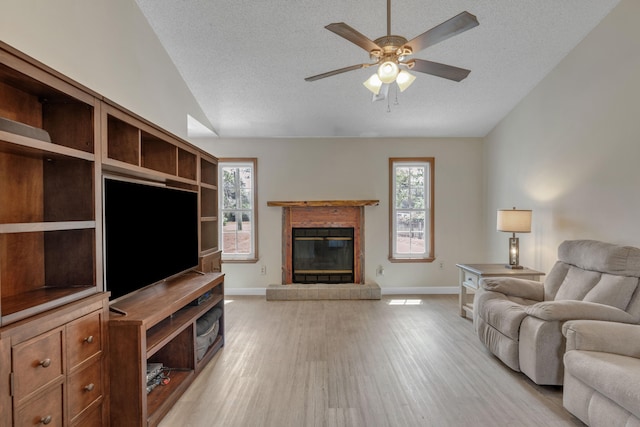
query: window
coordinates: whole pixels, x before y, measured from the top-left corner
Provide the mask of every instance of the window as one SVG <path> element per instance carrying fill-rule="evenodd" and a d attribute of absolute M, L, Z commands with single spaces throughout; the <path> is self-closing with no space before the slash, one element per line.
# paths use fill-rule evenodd
<path fill-rule="evenodd" d="M 256 183 L 257 167 L 257 161 L 254 157 L 244 159 L 219 159 L 220 176 L 218 181 L 221 185 L 220 198 L 221 213 L 222 259 L 226 261 L 238 261 L 253 262 L 257 261 L 257 187 Z"/>
<path fill-rule="evenodd" d="M 390 174 L 390 260 L 398 262 L 430 262 L 434 260 L 433 235 L 434 221 L 433 216 L 434 158 L 389 158 Z"/>

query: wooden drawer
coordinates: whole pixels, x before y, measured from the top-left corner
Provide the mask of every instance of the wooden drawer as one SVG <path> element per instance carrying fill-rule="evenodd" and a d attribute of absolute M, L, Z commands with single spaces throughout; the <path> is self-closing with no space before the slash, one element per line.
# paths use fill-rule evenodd
<path fill-rule="evenodd" d="M 93 403 L 100 399 L 103 393 L 101 365 L 101 358 L 87 367 L 69 376 L 68 384 L 69 418 L 72 421 Z"/>
<path fill-rule="evenodd" d="M 71 371 L 77 366 L 89 358 L 99 353 L 102 349 L 102 313 L 99 312 L 90 314 L 68 324 L 67 329 L 67 350 L 69 366 L 69 371 Z"/>
<path fill-rule="evenodd" d="M 103 407 L 101 403 L 95 407 L 76 419 L 71 421 L 71 427 L 103 427 L 103 415 L 102 417 Z"/>
<path fill-rule="evenodd" d="M 46 425 L 49 427 L 59 427 L 63 426 L 63 385 L 61 384 L 35 397 L 22 406 L 17 409 L 15 413 L 15 427 L 21 427 Z"/>
<path fill-rule="evenodd" d="M 62 378 L 64 374 L 63 343 L 64 335 L 63 328 L 59 328 L 12 347 L 12 362 L 14 377 L 14 397 L 18 405 L 28 395 L 33 393 L 44 386 Z"/>
<path fill-rule="evenodd" d="M 479 284 L 478 281 L 478 276 L 475 274 L 465 271 L 464 273 L 463 286 L 468 287 L 466 288 L 478 289 Z"/>

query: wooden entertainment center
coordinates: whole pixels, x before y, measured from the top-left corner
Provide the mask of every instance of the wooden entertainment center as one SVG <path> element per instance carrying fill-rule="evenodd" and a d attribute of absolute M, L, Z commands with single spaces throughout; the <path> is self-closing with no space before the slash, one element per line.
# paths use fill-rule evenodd
<path fill-rule="evenodd" d="M 218 246 L 218 195 L 216 158 L 5 44 L 0 42 L 0 425 L 129 426 L 156 425 L 224 343 L 224 276 L 220 271 L 220 252 Z M 127 314 L 110 312 L 109 294 L 104 290 L 102 177 L 105 173 L 197 192 L 199 213 L 199 269 L 118 299 L 111 307 Z M 214 308 L 219 312 L 217 335 L 201 358 L 196 357 L 196 327 L 198 319 Z M 151 363 L 162 362 L 166 369 L 166 383 L 146 393 L 146 367 Z"/>

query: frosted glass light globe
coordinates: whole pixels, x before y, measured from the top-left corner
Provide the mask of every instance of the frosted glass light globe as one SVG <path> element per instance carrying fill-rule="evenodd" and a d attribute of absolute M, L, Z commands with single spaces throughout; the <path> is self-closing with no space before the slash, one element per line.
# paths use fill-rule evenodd
<path fill-rule="evenodd" d="M 399 70 L 398 65 L 394 62 L 390 61 L 386 61 L 380 65 L 377 71 L 378 76 L 383 83 L 392 83 L 396 78 L 398 74 Z"/>

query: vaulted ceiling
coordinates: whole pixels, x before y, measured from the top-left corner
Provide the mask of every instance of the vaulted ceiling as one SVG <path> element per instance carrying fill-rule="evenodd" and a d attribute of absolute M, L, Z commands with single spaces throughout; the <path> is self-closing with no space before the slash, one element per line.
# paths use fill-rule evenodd
<path fill-rule="evenodd" d="M 391 4 L 391 33 L 410 39 L 466 10 L 477 17 L 479 26 L 416 53 L 416 57 L 472 70 L 465 80 L 457 82 L 420 73 L 411 87 L 401 93 L 392 89 L 387 100 L 372 102 L 372 94 L 361 84 L 374 72 L 374 68 L 356 70 L 308 83 L 303 78 L 351 65 L 370 62 L 367 51 L 323 28 L 330 23 L 344 22 L 372 40 L 387 34 L 386 2 L 382 0 L 347 1 L 343 0 L 234 0 L 135 0 L 138 4 L 219 136 L 227 138 L 256 137 L 483 137 L 574 48 L 617 4 L 620 0 L 393 0 Z"/>

